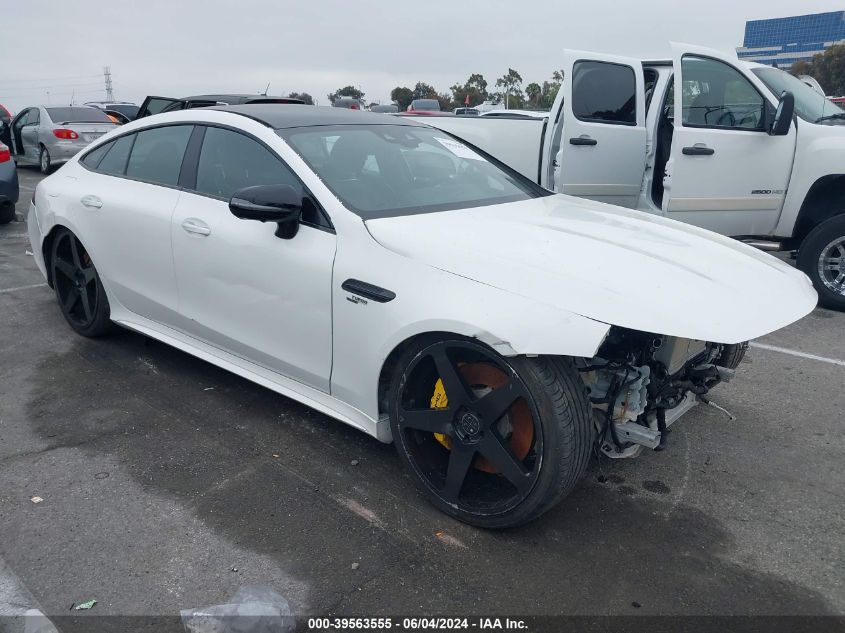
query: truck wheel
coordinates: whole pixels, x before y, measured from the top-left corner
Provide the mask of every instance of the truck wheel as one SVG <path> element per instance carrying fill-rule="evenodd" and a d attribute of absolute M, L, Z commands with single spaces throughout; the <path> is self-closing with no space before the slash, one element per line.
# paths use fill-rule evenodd
<path fill-rule="evenodd" d="M 736 369 L 742 361 L 748 348 L 748 342 L 723 346 L 722 351 L 719 356 L 715 361 L 716 365 L 730 369 Z"/>
<path fill-rule="evenodd" d="M 583 474 L 589 460 L 595 432 L 584 386 L 571 361 L 559 357 L 505 358 L 478 342 L 457 337 L 422 340 L 405 351 L 394 372 L 389 401 L 391 430 L 399 454 L 419 487 L 440 510 L 466 523 L 485 528 L 507 528 L 531 521 L 549 509 L 572 490 Z"/>
<path fill-rule="evenodd" d="M 809 276 L 818 292 L 820 305 L 837 310 L 845 310 L 845 215 L 840 215 L 827 220 L 816 227 L 807 235 L 800 246 L 797 261 L 798 267 Z"/>

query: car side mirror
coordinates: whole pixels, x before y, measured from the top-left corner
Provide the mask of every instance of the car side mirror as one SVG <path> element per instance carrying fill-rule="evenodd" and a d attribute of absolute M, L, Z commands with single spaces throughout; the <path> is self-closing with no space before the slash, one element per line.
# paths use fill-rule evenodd
<path fill-rule="evenodd" d="M 793 93 L 788 91 L 784 91 L 781 96 L 769 132 L 773 136 L 784 136 L 788 134 L 793 120 L 795 99 Z"/>
<path fill-rule="evenodd" d="M 276 236 L 285 239 L 292 239 L 298 231 L 303 202 L 303 194 L 290 185 L 259 185 L 244 188 L 235 192 L 229 203 L 229 208 L 232 214 L 241 219 L 277 223 Z"/>

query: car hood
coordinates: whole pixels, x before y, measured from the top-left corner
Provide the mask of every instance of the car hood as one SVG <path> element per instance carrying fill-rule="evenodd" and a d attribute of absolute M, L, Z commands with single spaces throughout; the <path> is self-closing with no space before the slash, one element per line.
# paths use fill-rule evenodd
<path fill-rule="evenodd" d="M 554 195 L 526 201 L 451 211 L 367 220 L 366 226 L 376 241 L 391 251 L 445 271 L 602 322 L 648 332 L 723 343 L 735 343 L 758 337 L 798 320 L 814 308 L 818 298 L 806 276 L 780 260 L 734 240 L 688 225 L 644 213 L 562 195 Z"/>

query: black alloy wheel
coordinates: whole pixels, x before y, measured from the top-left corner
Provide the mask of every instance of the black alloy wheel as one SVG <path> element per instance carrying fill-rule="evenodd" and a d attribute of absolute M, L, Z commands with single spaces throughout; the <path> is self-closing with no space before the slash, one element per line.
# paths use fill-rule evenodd
<path fill-rule="evenodd" d="M 397 449 L 419 485 L 439 508 L 463 521 L 483 527 L 510 527 L 533 519 L 553 505 L 578 481 L 586 465 L 593 434 L 584 387 L 573 367 L 565 359 L 535 358 L 504 358 L 491 349 L 472 340 L 456 338 L 431 342 L 408 350 L 398 366 L 391 397 L 391 425 Z"/>
<path fill-rule="evenodd" d="M 99 276 L 87 251 L 74 234 L 63 228 L 53 241 L 51 255 L 52 278 L 54 289 L 62 314 L 74 330 L 82 335 L 92 337 L 101 335 L 109 329 L 109 305 Z"/>

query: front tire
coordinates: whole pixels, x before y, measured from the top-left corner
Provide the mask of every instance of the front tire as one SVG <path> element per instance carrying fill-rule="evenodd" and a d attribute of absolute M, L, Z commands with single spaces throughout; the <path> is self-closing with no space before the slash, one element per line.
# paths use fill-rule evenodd
<path fill-rule="evenodd" d="M 839 215 L 827 220 L 816 227 L 807 235 L 800 246 L 797 261 L 798 267 L 810 277 L 819 296 L 819 305 L 836 310 L 845 310 L 845 215 Z"/>
<path fill-rule="evenodd" d="M 571 491 L 586 470 L 595 435 L 585 388 L 571 361 L 560 357 L 506 358 L 474 340 L 456 337 L 420 340 L 404 352 L 393 375 L 389 400 L 391 428 L 398 453 L 420 488 L 437 508 L 461 521 L 484 528 L 508 528 L 531 521 L 547 511 Z"/>
<path fill-rule="evenodd" d="M 39 154 L 39 165 L 41 173 L 47 175 L 52 171 L 52 166 L 51 157 L 49 152 L 45 146 L 41 146 Z"/>
<path fill-rule="evenodd" d="M 61 229 L 52 242 L 50 262 L 54 289 L 61 312 L 68 323 L 77 333 L 87 337 L 98 337 L 108 332 L 111 328 L 109 303 L 103 285 L 88 253 L 73 233 L 65 229 Z"/>

